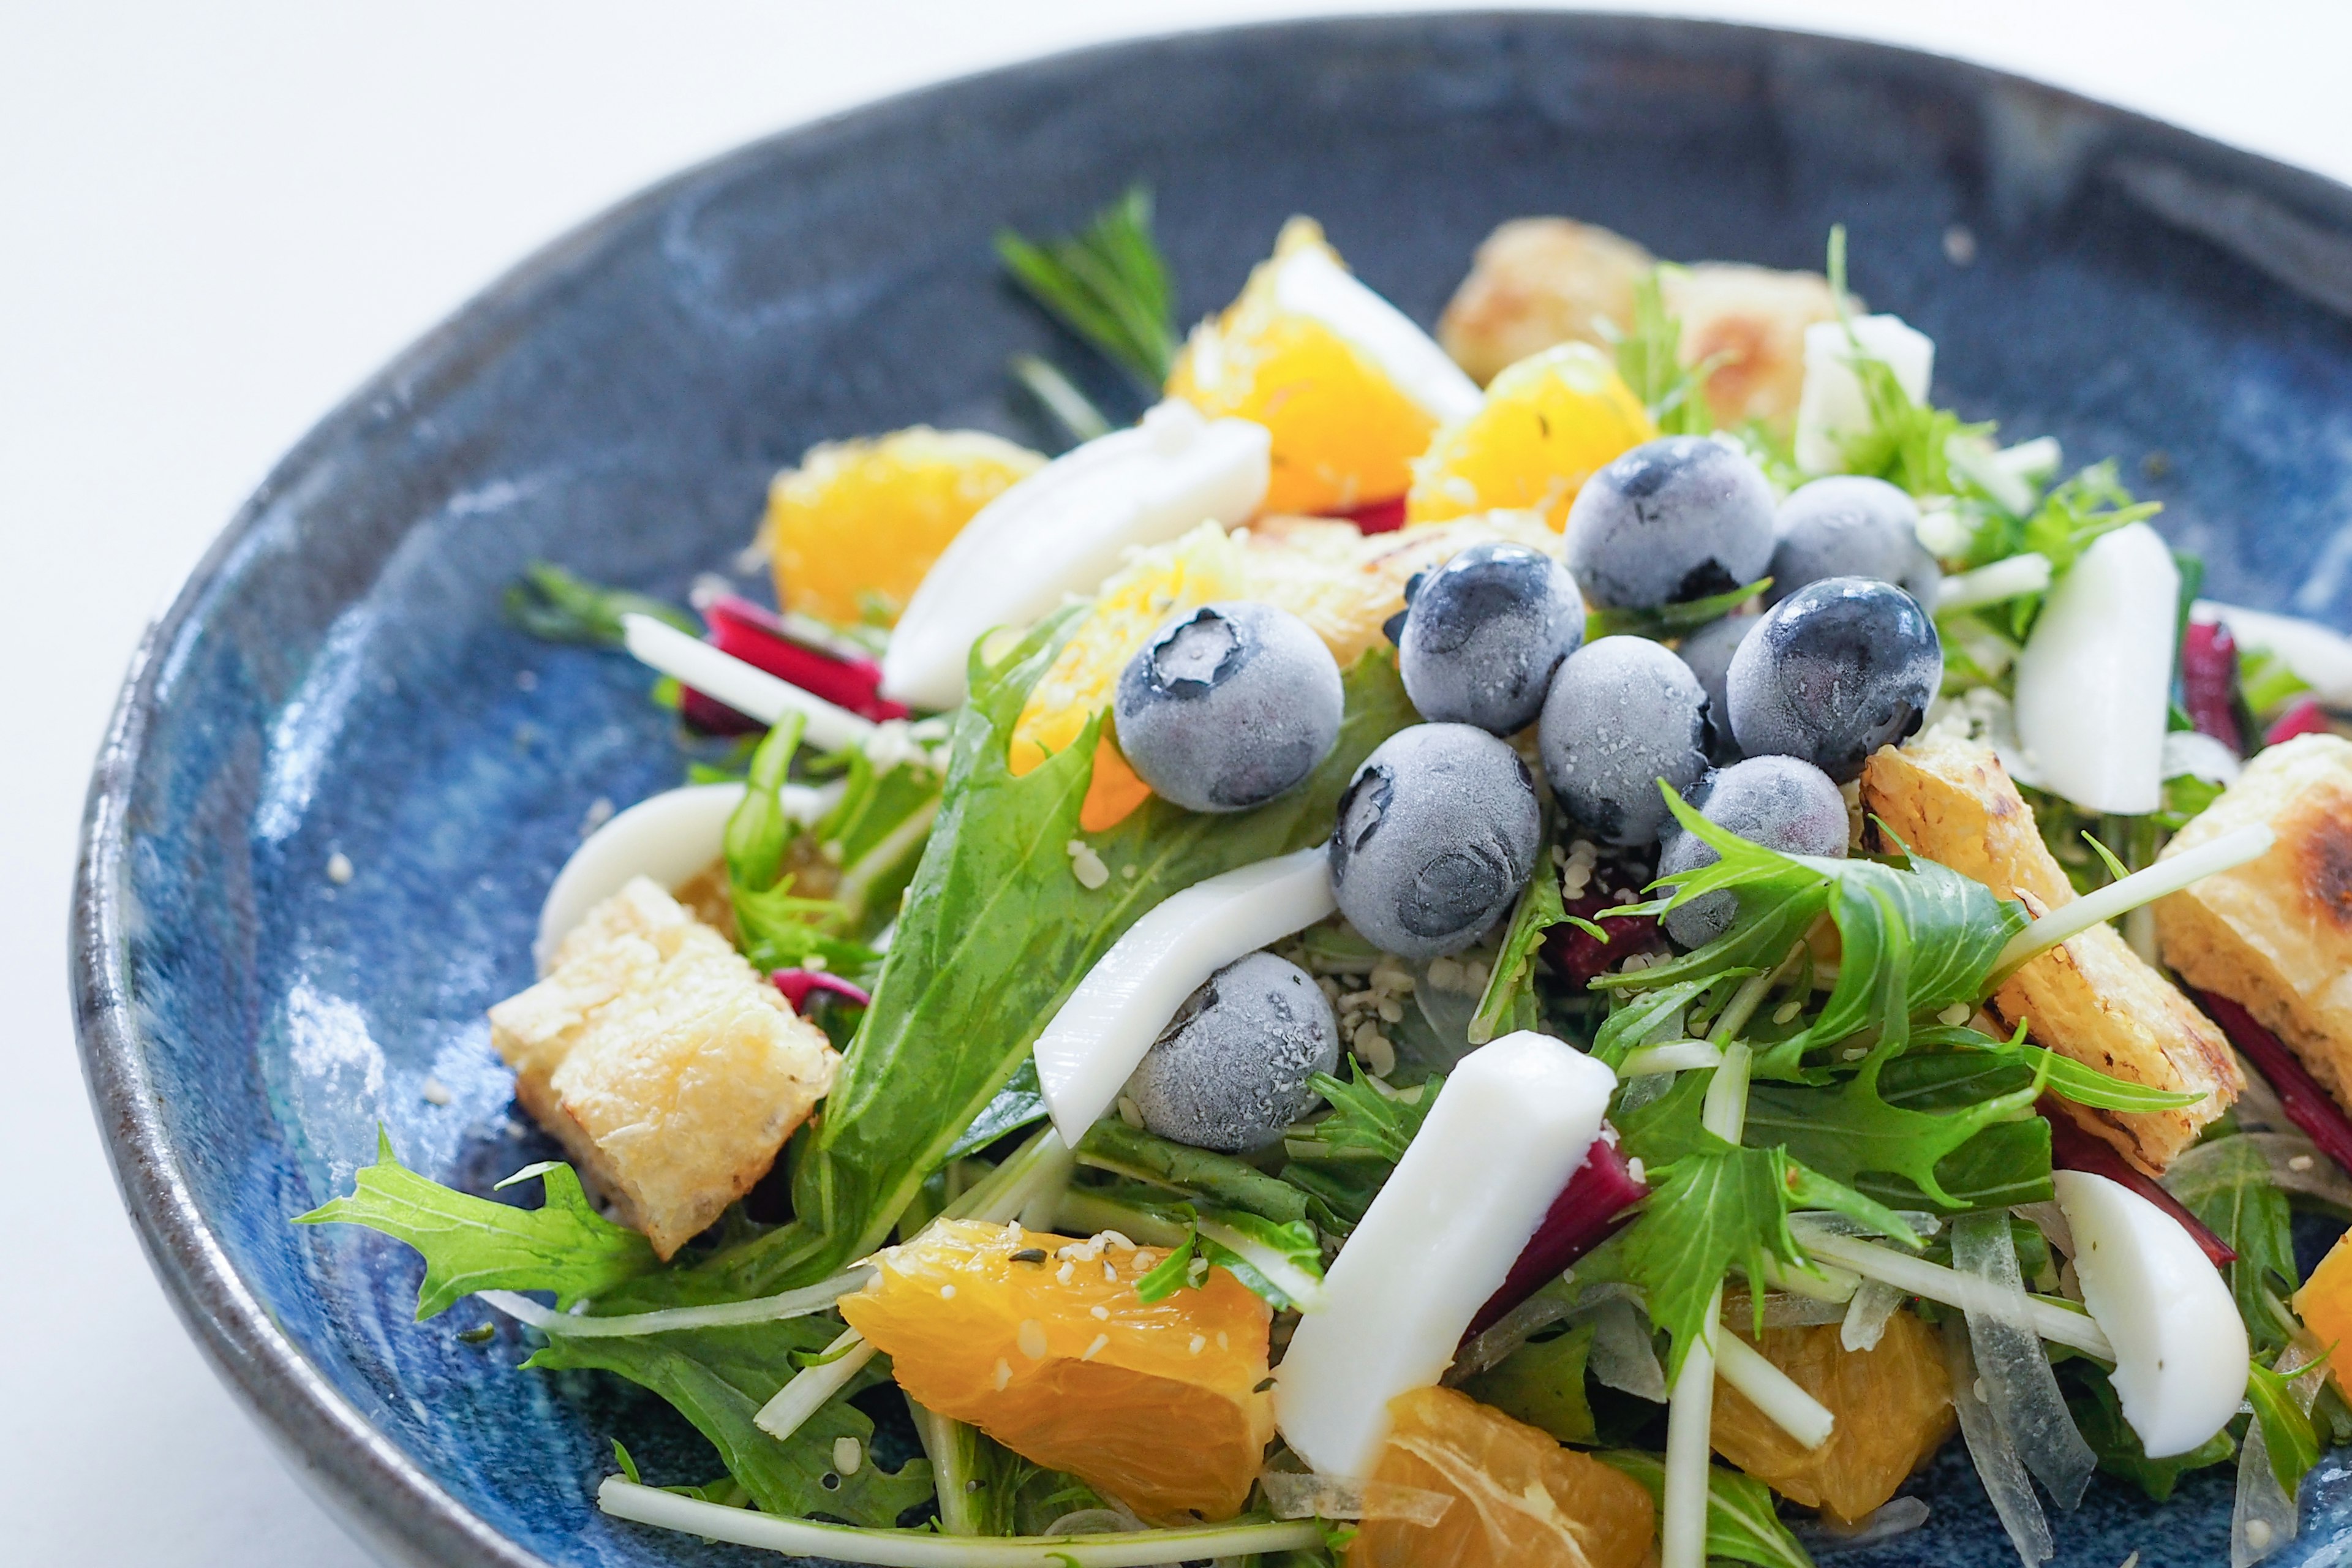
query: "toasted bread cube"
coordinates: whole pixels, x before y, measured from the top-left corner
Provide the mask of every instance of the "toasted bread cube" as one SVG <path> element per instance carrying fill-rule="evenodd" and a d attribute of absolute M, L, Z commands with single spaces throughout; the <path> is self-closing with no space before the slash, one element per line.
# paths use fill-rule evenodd
<path fill-rule="evenodd" d="M 2264 857 L 2200 880 L 2155 906 L 2163 958 L 2191 985 L 2236 1000 L 2286 1044 L 2340 1104 L 2352 1109 L 2352 741 L 2315 732 L 2267 748 L 2246 764 L 2241 777 L 2169 843 L 2168 858 L 2250 825 L 2268 825 L 2276 841 Z"/>
<path fill-rule="evenodd" d="M 2197 1104 L 2177 1110 L 2121 1114 L 2059 1101 L 2074 1120 L 2147 1174 L 2158 1175 L 2232 1103 L 2243 1085 L 2234 1053 L 2216 1026 L 2132 949 L 2112 926 L 2095 926 L 2028 963 L 1999 989 L 1986 1009 L 2004 1027 L 2024 1023 L 2038 1043 L 2126 1081 L 2204 1096 Z M 2020 899 L 2036 917 L 2076 897 L 1998 757 L 1987 747 L 1954 737 L 1931 735 L 1875 753 L 1862 774 L 1863 805 L 1913 853 L 1975 879 L 2003 898 Z"/>
<path fill-rule="evenodd" d="M 557 949 L 554 965 L 542 981 L 490 1009 L 493 1045 L 517 1073 L 517 1099 L 570 1152 L 583 1177 L 667 1259 L 766 1173 L 784 1142 L 830 1088 L 839 1059 L 821 1030 L 801 1019 L 719 931 L 702 922 L 649 879 L 640 877 L 593 910 Z"/>

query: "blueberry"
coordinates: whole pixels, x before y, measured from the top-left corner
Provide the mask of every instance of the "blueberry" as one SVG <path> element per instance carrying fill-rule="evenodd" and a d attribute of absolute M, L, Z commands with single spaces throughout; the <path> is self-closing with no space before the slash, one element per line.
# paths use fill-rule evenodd
<path fill-rule="evenodd" d="M 1941 580 L 1940 567 L 1917 539 L 1918 509 L 1910 495 L 1883 479 L 1856 476 L 1836 476 L 1814 480 L 1794 492 L 1781 505 L 1777 515 L 1768 600 L 1776 603 L 1811 583 L 1833 576 L 1859 576 L 1895 584 L 1931 608 Z"/>
<path fill-rule="evenodd" d="M 1335 745 L 1343 711 L 1343 686 L 1335 660 L 1319 637 L 1296 616 L 1263 603 L 1230 600 L 1180 613 L 1163 624 L 1122 671 L 1114 698 L 1117 742 L 1134 772 L 1159 795 L 1192 811 L 1230 812 L 1255 806 L 1279 795 L 1306 778 Z"/>
<path fill-rule="evenodd" d="M 1573 501 L 1566 522 L 1567 566 L 1595 605 L 1622 608 L 1650 607 L 1726 593 L 1762 576 L 1772 553 L 1773 492 L 1759 467 L 1744 454 L 1706 437 L 1675 436 L 1633 447 L 1592 476 Z"/>
<path fill-rule="evenodd" d="M 1329 852 L 1331 879 L 1339 907 L 1360 934 L 1385 951 L 1422 961 L 1468 947 L 1508 910 L 1533 869 L 1540 836 L 1540 812 L 1529 771 L 1507 743 L 1464 723 L 1436 723 L 1411 727 L 1389 738 L 1367 758 L 1342 797 Z"/>
<path fill-rule="evenodd" d="M 1263 951 L 1222 968 L 1186 999 L 1130 1079 L 1127 1089 L 1150 1131 L 1181 1143 L 1232 1153 L 1270 1146 L 1317 1101 L 1312 1075 L 1336 1071 L 1339 1047 L 1338 1026 L 1323 992 L 1305 971 Z"/>
<path fill-rule="evenodd" d="M 1658 643 L 1633 636 L 1601 637 L 1566 660 L 1556 676 L 1541 716 L 1538 742 L 1547 774 L 1563 806 L 1603 842 L 1627 847 L 1654 842 L 1671 817 L 1657 784 L 1660 779 L 1685 793 L 1706 773 L 1706 696 L 1697 679 L 1681 659 Z"/>
<path fill-rule="evenodd" d="M 1422 717 L 1433 722 L 1464 722 L 1503 736 L 1533 723 L 1542 706 L 1554 670 L 1582 641 L 1586 610 L 1574 579 L 1554 560 L 1527 546 L 1500 542 L 1475 544 L 1416 580 L 1399 639 L 1400 668 L 1406 690 Z"/>
<path fill-rule="evenodd" d="M 1849 575 L 1809 584 L 1766 613 L 1730 662 L 1727 685 L 1730 720 L 1738 745 L 1748 756 L 1781 755 L 1802 758 L 1841 784 L 1856 778 L 1872 752 L 1915 733 L 1941 681 L 1943 655 L 1934 620 L 1909 594 L 1889 584 Z"/>
<path fill-rule="evenodd" d="M 1720 764 L 1738 761 L 1738 750 L 1731 733 L 1725 684 L 1730 659 L 1759 618 L 1755 613 L 1743 613 L 1715 621 L 1682 637 L 1676 651 L 1698 679 L 1706 694 L 1711 733 L 1710 755 Z"/>
<path fill-rule="evenodd" d="M 1819 769 L 1794 757 L 1767 756 L 1742 761 L 1712 775 L 1692 799 L 1706 820 L 1752 842 L 1788 853 L 1830 858 L 1844 857 L 1850 827 L 1841 790 Z M 1724 889 L 1705 895 L 1669 913 L 1664 921 L 1670 936 L 1686 947 L 1699 947 L 1727 931 L 1738 910 L 1736 893 Z M 1715 864 L 1720 857 L 1712 845 L 1676 826 L 1665 837 L 1658 871 L 1661 879 Z"/>

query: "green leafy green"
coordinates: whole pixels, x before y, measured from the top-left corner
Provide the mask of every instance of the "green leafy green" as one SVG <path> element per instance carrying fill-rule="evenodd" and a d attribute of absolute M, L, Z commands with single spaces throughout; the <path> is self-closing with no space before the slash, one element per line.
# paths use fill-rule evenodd
<path fill-rule="evenodd" d="M 2249 711 L 2258 720 L 2265 719 L 2312 689 L 2276 652 L 2268 648 L 2241 648 L 2238 668 L 2239 689 Z"/>
<path fill-rule="evenodd" d="M 1616 635 L 1634 635 L 1660 640 L 1690 633 L 1724 617 L 1770 585 L 1769 576 L 1734 589 L 1692 600 L 1647 608 L 1594 608 L 1588 613 L 1586 634 L 1589 640 Z"/>
<path fill-rule="evenodd" d="M 486 1289 L 551 1290 L 562 1310 L 656 1268 L 658 1260 L 644 1235 L 604 1219 L 589 1203 L 574 1170 L 563 1163 L 532 1166 L 508 1181 L 540 1176 L 545 1197 L 541 1208 L 528 1210 L 446 1188 L 400 1164 L 386 1132 L 379 1127 L 378 1161 L 357 1171 L 354 1192 L 295 1218 L 298 1224 L 349 1223 L 366 1226 L 405 1242 L 424 1257 L 425 1267 L 415 1310 L 418 1321 L 434 1317 L 467 1295 Z"/>
<path fill-rule="evenodd" d="M 939 810 L 942 780 L 937 772 L 920 761 L 909 760 L 878 769 L 862 748 L 854 746 L 826 762 L 840 762 L 842 797 L 810 831 L 826 858 L 839 868 L 833 896 L 844 932 L 870 936 L 897 913 L 898 897 L 915 872 L 929 828 Z"/>
<path fill-rule="evenodd" d="M 1717 362 L 1687 366 L 1681 362 L 1682 321 L 1666 309 L 1664 286 L 1668 277 L 1681 275 L 1684 269 L 1668 263 L 1658 265 L 1636 282 L 1631 331 L 1616 336 L 1614 355 L 1619 374 L 1643 405 L 1662 436 L 1708 434 L 1713 427 L 1711 411 L 1703 393 Z"/>
<path fill-rule="evenodd" d="M 1305 1218 L 1307 1201 L 1297 1188 L 1234 1157 L 1169 1141 L 1116 1118 L 1107 1118 L 1091 1127 L 1076 1152 L 1080 1163 L 1168 1188 L 1225 1206 L 1247 1210 L 1281 1224 Z"/>
<path fill-rule="evenodd" d="M 1059 369 L 1040 357 L 1026 353 L 1012 355 L 1007 367 L 1017 383 L 1051 416 L 1074 443 L 1085 443 L 1109 433 L 1113 426 L 1108 416 Z"/>
<path fill-rule="evenodd" d="M 1370 1156 L 1393 1165 L 1403 1154 L 1433 1108 L 1444 1083 L 1443 1077 L 1433 1077 L 1408 1090 L 1389 1092 L 1365 1079 L 1360 1064 L 1349 1058 L 1350 1082 L 1319 1073 L 1310 1081 L 1333 1109 L 1330 1114 L 1313 1124 L 1314 1141 L 1328 1154 Z"/>
<path fill-rule="evenodd" d="M 2223 1270 L 2258 1355 L 2275 1352 L 2292 1342 L 2295 1326 L 2281 1302 L 2299 1286 L 2287 1197 L 2273 1183 L 2268 1160 L 2255 1142 L 2242 1137 L 2227 1137 L 2203 1146 L 2193 1168 L 2167 1181 L 2168 1190 L 2238 1255 Z"/>
<path fill-rule="evenodd" d="M 1279 1224 L 1246 1211 L 1198 1208 L 1182 1203 L 1161 1212 L 1187 1226 L 1185 1235 L 1170 1256 L 1137 1281 L 1136 1291 L 1145 1303 L 1156 1302 L 1181 1289 L 1201 1288 L 1211 1267 L 1222 1268 L 1279 1311 L 1297 1305 L 1292 1297 L 1251 1259 L 1256 1254 L 1270 1267 L 1281 1262 L 1318 1281 L 1322 1274 L 1321 1250 L 1313 1226 L 1304 1221 Z M 1238 1246 L 1228 1246 L 1202 1232 L 1203 1225 L 1233 1237 Z"/>
<path fill-rule="evenodd" d="M 1007 228 L 995 237 L 998 255 L 1022 288 L 1059 321 L 1127 370 L 1143 390 L 1156 395 L 1172 368 L 1178 345 L 1172 288 L 1153 233 L 1151 195 L 1139 184 L 1096 215 L 1076 235 L 1037 244 Z"/>
<path fill-rule="evenodd" d="M 970 1154 L 1012 1131 L 1045 1119 L 1048 1113 L 1033 1058 L 1024 1062 L 943 1154 L 942 1163 Z"/>
<path fill-rule="evenodd" d="M 2190 1452 L 2161 1459 L 2149 1459 L 2139 1438 L 2122 1416 L 2120 1401 L 2104 1369 L 2078 1360 L 2063 1364 L 2060 1374 L 2068 1390 L 2068 1404 L 2080 1433 L 2097 1457 L 2100 1469 L 2137 1485 L 2153 1502 L 2168 1501 L 2181 1477 L 2189 1471 L 2229 1461 L 2236 1454 L 2236 1445 L 2225 1427 Z"/>
<path fill-rule="evenodd" d="M 1116 873 L 1107 886 L 1088 889 L 1073 876 L 1066 844 L 1082 838 L 1076 817 L 1089 782 L 1097 728 L 1090 724 L 1070 746 L 1017 779 L 1005 765 L 1009 737 L 1030 689 L 1050 665 L 1073 622 L 1066 611 L 1034 629 L 997 663 L 973 658 L 971 700 L 957 717 L 941 808 L 908 893 L 868 1009 L 827 1103 L 822 1126 L 794 1170 L 795 1221 L 702 1265 L 730 1293 L 750 1296 L 811 1281 L 880 1244 L 927 1176 L 1028 1057 L 1034 1039 L 1087 970 L 1132 922 L 1170 895 L 1207 877 L 1321 841 L 1348 779 L 1372 747 L 1415 719 L 1385 649 L 1366 654 L 1344 678 L 1347 709 L 1336 747 L 1304 784 L 1271 805 L 1234 815 L 1194 815 L 1154 798 L 1111 831 L 1083 837 Z"/>
<path fill-rule="evenodd" d="M 1963 424 L 1953 413 L 1913 399 L 1890 364 L 1866 352 L 1849 328 L 1850 364 L 1860 384 L 1870 418 L 1870 426 L 1843 444 L 1848 472 L 1887 479 L 1915 495 L 1950 494 L 1955 489 L 1948 456 L 1949 445 L 1956 437 L 1989 435 L 1993 426 Z M 1835 226 L 1830 236 L 1828 276 L 1841 320 L 1846 321 L 1845 236 L 1843 226 Z"/>
<path fill-rule="evenodd" d="M 2305 1474 L 2317 1463 L 2323 1447 L 2313 1419 L 2293 1394 L 2291 1379 L 2257 1362 L 2250 1365 L 2247 1395 L 2261 1426 L 2266 1454 L 2279 1484 L 2289 1498 L 2294 1497 Z"/>
<path fill-rule="evenodd" d="M 1877 1190 L 1900 1202 L 1917 1193 L 1927 1206 L 1948 1213 L 2000 1204 L 2041 1201 L 2051 1196 L 2048 1126 L 2032 1110 L 2042 1086 L 2032 1072 L 1985 1072 L 1968 1052 L 1868 1059 L 1853 1078 L 1833 1085 L 1757 1084 L 1750 1094 L 1747 1140 L 1786 1147 L 1790 1155 L 1832 1179 L 1864 1189 L 1865 1175 L 1883 1179 Z M 1882 1088 L 1890 1075 L 1898 1091 L 1966 1081 L 1983 1097 L 1947 1110 L 1915 1110 Z M 1995 1138 L 1991 1159 L 1965 1155 L 1976 1140 L 2008 1123 L 2022 1131 Z M 2001 1184 L 1993 1190 L 1954 1191 L 1943 1181 L 1946 1162 L 1955 1162 L 1951 1173 L 1970 1186 L 1989 1177 Z"/>
<path fill-rule="evenodd" d="M 1706 1552 L 1708 1558 L 1753 1564 L 1758 1568 L 1814 1568 L 1811 1558 L 1778 1517 L 1769 1488 L 1759 1480 L 1720 1466 L 1710 1466 Z M 1597 1451 L 1593 1456 L 1643 1485 L 1656 1509 L 1664 1508 L 1664 1471 L 1663 1458 L 1653 1453 L 1623 1449 Z"/>
<path fill-rule="evenodd" d="M 1461 1391 L 1482 1403 L 1548 1433 L 1565 1443 L 1591 1443 L 1596 1432 L 1585 1389 L 1586 1364 L 1595 1330 L 1584 1323 L 1548 1340 L 1530 1341 L 1494 1366 L 1465 1381 Z"/>
<path fill-rule="evenodd" d="M 753 1424 L 756 1414 L 794 1373 L 794 1353 L 819 1351 L 839 1332 L 838 1325 L 823 1318 L 800 1318 L 747 1326 L 695 1329 L 627 1337 L 554 1336 L 524 1364 L 539 1371 L 593 1370 L 614 1373 L 652 1391 L 675 1406 L 715 1446 L 729 1472 L 762 1510 L 784 1517 L 829 1516 L 852 1524 L 887 1527 L 933 1496 L 929 1464 L 916 1458 L 894 1474 L 870 1458 L 873 1422 L 848 1401 L 851 1394 L 887 1378 L 887 1364 L 871 1362 L 786 1440 L 780 1441 Z M 867 1457 L 853 1474 L 842 1474 L 834 1463 L 834 1444 L 844 1436 L 856 1441 Z"/>
<path fill-rule="evenodd" d="M 1551 868 L 1549 835 L 1538 847 L 1536 871 L 1518 899 L 1475 1012 L 1465 1030 L 1466 1041 L 1474 1046 L 1486 1044 L 1501 1034 L 1540 1027 L 1541 1019 L 1535 988 L 1536 957 L 1550 927 L 1569 921 L 1605 943 L 1609 936 L 1599 924 L 1565 912 L 1559 879 Z"/>
<path fill-rule="evenodd" d="M 1671 1021 L 1727 973 L 1744 977 L 1759 971 L 1741 967 L 1664 984 L 1655 990 L 1613 994 L 1612 1011 L 1595 1035 L 1591 1054 L 1615 1070 L 1621 1067 L 1625 1057 Z"/>
<path fill-rule="evenodd" d="M 521 577 L 507 588 L 502 602 L 506 618 L 527 634 L 546 641 L 617 647 L 625 642 L 621 618 L 627 614 L 644 614 L 697 637 L 704 629 L 693 617 L 671 604 L 636 592 L 597 584 L 543 560 L 528 563 Z"/>

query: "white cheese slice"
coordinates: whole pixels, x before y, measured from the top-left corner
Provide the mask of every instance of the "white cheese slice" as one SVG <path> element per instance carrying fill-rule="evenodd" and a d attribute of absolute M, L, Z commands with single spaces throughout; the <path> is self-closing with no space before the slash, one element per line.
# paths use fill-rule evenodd
<path fill-rule="evenodd" d="M 1303 1317 L 1277 1371 L 1275 1401 L 1278 1427 L 1290 1447 L 1318 1473 L 1360 1479 L 1372 1472 L 1389 1429 L 1388 1405 L 1395 1395 L 1438 1383 L 1474 1315 L 1499 1286 L 1597 1137 L 1616 1078 L 1606 1066 L 1550 1037 L 1522 1030 L 1474 1050 L 1450 1074 L 1428 1119 L 1326 1276 L 1324 1310 Z"/>
<path fill-rule="evenodd" d="M 968 659 L 974 642 L 992 628 L 1030 624 L 1059 605 L 1066 594 L 1092 595 L 1131 549 L 1163 543 L 1210 520 L 1229 529 L 1249 519 L 1264 499 L 1270 475 L 1270 435 L 1262 425 L 1234 418 L 1207 419 L 1189 405 L 1171 400 L 1153 407 L 1138 426 L 1084 443 L 1005 490 L 971 519 L 934 563 L 906 606 L 884 657 L 882 691 L 895 700 L 930 710 L 952 708 L 965 698 Z"/>
<path fill-rule="evenodd" d="M 1846 468 L 1845 443 L 1867 431 L 1872 423 L 1864 387 L 1851 362 L 1858 355 L 1881 360 L 1894 370 L 1897 382 L 1915 402 L 1925 403 L 1932 378 L 1934 342 L 1892 314 L 1855 317 L 1850 324 L 1835 321 L 1813 323 L 1805 331 L 1805 373 L 1796 420 L 1793 454 L 1801 469 L 1814 474 L 1842 472 Z"/>
<path fill-rule="evenodd" d="M 2135 523 L 2100 537 L 2056 582 L 2015 665 L 2013 714 L 2018 742 L 2041 785 L 2091 811 L 2139 815 L 2159 807 L 2179 599 L 2179 574 L 2168 545 L 2147 523 Z"/>
<path fill-rule="evenodd" d="M 1327 849 L 1320 844 L 1206 879 L 1168 898 L 1136 922 L 1093 967 L 1050 1022 L 1033 1048 L 1042 1089 L 1055 1125 L 1066 1143 L 1074 1145 L 1106 1111 L 1185 998 L 1220 968 L 1330 915 L 1336 908 L 1328 879 Z"/>

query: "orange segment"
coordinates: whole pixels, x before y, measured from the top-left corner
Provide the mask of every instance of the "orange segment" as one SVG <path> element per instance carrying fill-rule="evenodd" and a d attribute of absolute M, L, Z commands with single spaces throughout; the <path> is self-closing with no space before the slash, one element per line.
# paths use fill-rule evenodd
<path fill-rule="evenodd" d="M 837 624 L 893 624 L 930 565 L 971 517 L 998 494 L 1044 464 L 1042 456 L 986 433 L 914 427 L 870 439 L 823 444 L 809 450 L 799 468 L 778 474 L 771 488 L 766 529 L 780 601 L 784 607 Z"/>
<path fill-rule="evenodd" d="M 2352 1233 L 2337 1241 L 2291 1300 L 2294 1310 L 2321 1346 L 2326 1349 L 2330 1374 L 2341 1387 L 2352 1388 Z"/>
<path fill-rule="evenodd" d="M 974 1222 L 940 1221 L 915 1240 L 877 1255 L 877 1279 L 839 1302 L 844 1319 L 892 1360 L 894 1377 L 910 1399 L 934 1412 L 974 1426 L 1033 1462 L 1074 1475 L 1154 1521 L 1229 1519 L 1244 1505 L 1274 1428 L 1266 1382 L 1270 1312 L 1265 1302 L 1218 1268 L 1202 1285 L 1146 1305 L 1133 1286 L 1166 1252 L 1122 1245 L 1115 1236 L 1084 1241 Z M 1036 1249 L 1043 1259 L 1015 1258 Z"/>
<path fill-rule="evenodd" d="M 1713 1447 L 1725 1458 L 1790 1499 L 1849 1521 L 1862 1518 L 1886 1501 L 1916 1468 L 1939 1447 L 1955 1425 L 1949 1384 L 1937 1337 L 1916 1314 L 1905 1309 L 1891 1316 L 1878 1346 L 1867 1352 L 1843 1350 L 1840 1325 L 1768 1330 L 1758 1349 L 1835 1415 L 1833 1433 L 1820 1449 L 1807 1451 L 1726 1382 L 1717 1381 L 1713 1415 Z"/>
<path fill-rule="evenodd" d="M 1276 298 L 1275 272 L 1286 257 L 1308 247 L 1331 254 L 1318 225 L 1295 217 L 1282 230 L 1271 259 L 1255 268 L 1243 292 L 1222 316 L 1197 328 L 1181 352 L 1165 390 L 1212 416 L 1233 416 L 1262 424 L 1272 433 L 1272 479 L 1263 507 L 1267 512 L 1334 512 L 1400 495 L 1410 484 L 1409 460 L 1426 447 L 1436 422 L 1365 353 L 1319 320 L 1282 309 Z"/>
<path fill-rule="evenodd" d="M 1648 1559 L 1654 1533 L 1654 1509 L 1643 1487 L 1623 1474 L 1452 1389 L 1426 1388 L 1399 1395 L 1389 1406 L 1393 1426 L 1372 1479 L 1451 1495 L 1454 1501 L 1434 1526 L 1397 1520 L 1366 1521 L 1346 1554 L 1347 1568 L 1550 1568 L 1589 1564 L 1591 1568 L 1637 1568 Z"/>
<path fill-rule="evenodd" d="M 1415 460 L 1407 511 L 1408 521 L 1441 521 L 1503 507 L 1539 511 L 1553 530 L 1562 529 L 1569 507 L 1590 475 L 1622 453 L 1658 434 L 1643 406 L 1601 352 L 1587 343 L 1569 342 L 1543 351 L 1504 370 L 1491 384 L 1480 410 L 1438 433 L 1426 454 Z"/>

